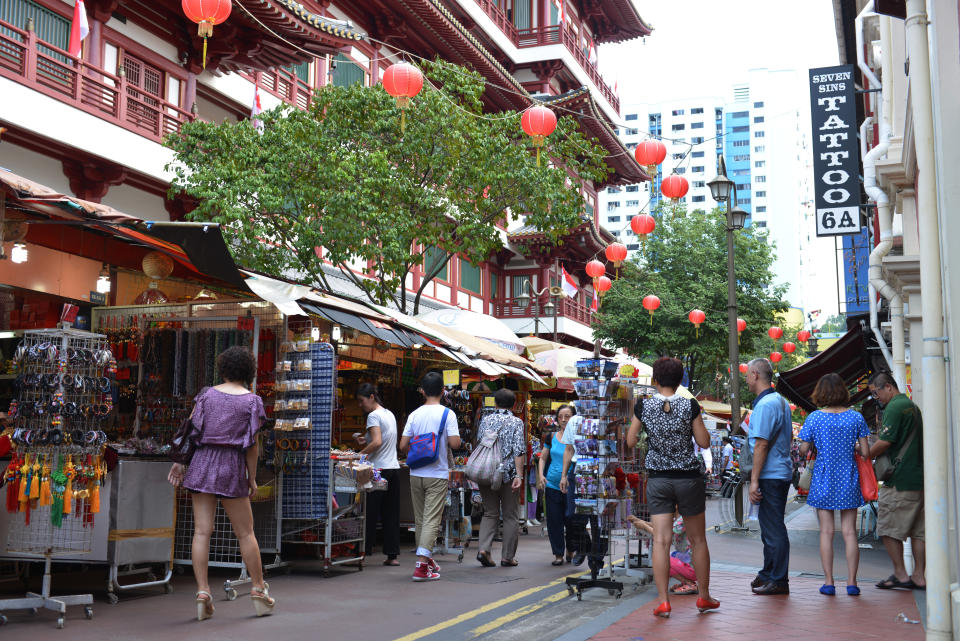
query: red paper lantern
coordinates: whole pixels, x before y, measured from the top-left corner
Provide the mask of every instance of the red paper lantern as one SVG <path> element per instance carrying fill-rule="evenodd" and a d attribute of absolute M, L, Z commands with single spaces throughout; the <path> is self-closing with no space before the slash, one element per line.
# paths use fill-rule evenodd
<path fill-rule="evenodd" d="M 599 295 L 602 297 L 604 296 L 606 292 L 610 290 L 612 286 L 612 282 L 607 276 L 601 276 L 597 279 L 595 287 Z"/>
<path fill-rule="evenodd" d="M 811 336 L 811 332 L 807 330 L 801 330 L 797 335 L 797 340 L 802 343 L 806 343 Z"/>
<path fill-rule="evenodd" d="M 398 106 L 401 110 L 401 132 L 405 132 L 405 113 L 410 104 L 410 100 L 422 90 L 423 84 L 423 76 L 421 71 L 413 65 L 406 62 L 391 64 L 385 71 L 382 82 L 387 93 L 395 98 Z"/>
<path fill-rule="evenodd" d="M 789 354 L 794 352 L 796 349 L 796 344 L 792 342 L 785 342 L 782 347 L 783 351 Z"/>
<path fill-rule="evenodd" d="M 783 356 L 779 351 L 773 351 L 775 352 L 771 352 L 769 357 L 771 362 L 776 363 L 780 362 L 782 360 Z"/>
<path fill-rule="evenodd" d="M 783 330 L 777 326 L 773 326 L 768 329 L 768 336 L 775 341 L 781 338 L 783 334 Z"/>
<path fill-rule="evenodd" d="M 640 235 L 646 235 L 653 232 L 656 226 L 656 222 L 654 218 L 648 214 L 641 214 L 636 216 L 630 221 L 631 227 L 635 234 Z"/>
<path fill-rule="evenodd" d="M 585 270 L 588 276 L 594 279 L 598 279 L 605 274 L 605 267 L 603 263 L 597 260 L 592 260 L 586 264 Z"/>
<path fill-rule="evenodd" d="M 232 0 L 182 0 L 182 10 L 188 19 L 198 24 L 198 35 L 203 38 L 203 66 L 204 70 L 207 50 L 207 39 L 212 36 L 214 26 L 223 23 L 230 15 L 232 8 Z"/>
<path fill-rule="evenodd" d="M 689 187 L 688 181 L 684 177 L 674 174 L 663 180 L 661 184 L 661 191 L 663 195 L 674 200 L 677 200 L 685 196 L 688 191 Z"/>
<path fill-rule="evenodd" d="M 618 242 L 614 242 L 607 247 L 605 251 L 606 258 L 613 263 L 616 268 L 619 268 L 622 263 L 626 258 L 628 250 L 624 244 Z"/>
<path fill-rule="evenodd" d="M 705 313 L 699 309 L 695 309 L 688 313 L 688 318 L 691 323 L 695 325 L 696 331 L 696 336 L 699 337 L 699 328 L 702 323 L 705 322 Z"/>
<path fill-rule="evenodd" d="M 552 134 L 556 127 L 557 123 L 557 118 L 553 111 L 542 105 L 534 105 L 524 111 L 521 117 L 521 126 L 524 132 L 533 138 L 534 145 L 537 149 L 537 162 L 539 167 L 540 161 L 540 150 L 544 143 L 546 137 Z"/>
<path fill-rule="evenodd" d="M 668 151 L 662 141 L 650 139 L 642 142 L 638 144 L 634 151 L 635 158 L 638 163 L 645 166 L 648 175 L 654 178 L 657 170 L 656 167 L 663 162 Z"/>
<path fill-rule="evenodd" d="M 642 306 L 649 312 L 650 316 L 650 323 L 652 326 L 652 323 L 654 312 L 660 305 L 660 299 L 655 295 L 649 295 L 644 297 L 642 301 Z"/>
<path fill-rule="evenodd" d="M 746 322 L 742 319 L 738 318 L 737 321 L 737 329 L 738 333 L 743 332 L 746 328 Z"/>
<path fill-rule="evenodd" d="M 748 364 L 742 362 L 739 366 L 739 370 L 741 374 L 745 374 L 748 372 L 749 368 Z"/>

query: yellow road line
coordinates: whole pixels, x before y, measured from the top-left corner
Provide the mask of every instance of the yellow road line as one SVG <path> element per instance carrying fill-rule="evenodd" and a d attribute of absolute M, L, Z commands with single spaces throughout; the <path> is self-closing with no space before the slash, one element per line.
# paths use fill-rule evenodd
<path fill-rule="evenodd" d="M 552 595 L 538 602 L 518 609 L 511 613 L 498 618 L 488 623 L 471 630 L 471 636 L 476 637 L 496 629 L 513 621 L 530 614 L 540 609 L 549 604 L 568 597 L 568 590 L 563 590 Z"/>
<path fill-rule="evenodd" d="M 567 578 L 572 578 L 587 575 L 590 571 L 585 571 L 564 576 L 541 586 L 536 586 L 522 591 L 505 598 L 490 603 L 447 620 L 398 638 L 393 641 L 415 641 L 464 622 L 517 600 L 565 582 Z M 614 560 L 614 565 L 621 563 L 623 559 Z"/>

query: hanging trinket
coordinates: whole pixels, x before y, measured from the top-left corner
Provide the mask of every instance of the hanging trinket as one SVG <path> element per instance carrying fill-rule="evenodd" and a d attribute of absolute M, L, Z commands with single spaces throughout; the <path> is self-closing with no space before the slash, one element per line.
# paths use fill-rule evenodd
<path fill-rule="evenodd" d="M 59 464 L 59 468 L 50 474 L 52 499 L 51 516 L 51 524 L 56 527 L 61 527 L 63 518 L 65 491 L 67 486 L 68 480 L 63 468 L 63 461 L 61 457 Z"/>
<path fill-rule="evenodd" d="M 72 512 L 73 494 L 73 480 L 75 477 L 75 468 L 72 461 L 72 456 L 68 455 L 66 465 L 63 469 L 63 472 L 66 478 L 65 488 L 63 494 L 63 504 L 62 509 L 63 513 L 68 515 Z"/>
<path fill-rule="evenodd" d="M 51 491 L 50 478 L 51 470 L 46 456 L 45 454 L 41 471 L 41 475 L 40 494 L 38 502 L 38 506 L 44 507 L 52 505 L 53 499 Z"/>

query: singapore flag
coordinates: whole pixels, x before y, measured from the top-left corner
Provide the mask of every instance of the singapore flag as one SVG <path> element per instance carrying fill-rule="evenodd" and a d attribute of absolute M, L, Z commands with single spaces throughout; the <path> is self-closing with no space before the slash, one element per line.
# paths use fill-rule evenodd
<path fill-rule="evenodd" d="M 562 278 L 561 282 L 563 293 L 569 297 L 576 297 L 578 290 L 578 288 L 574 280 L 566 271 L 564 267 L 561 267 L 562 271 Z"/>
<path fill-rule="evenodd" d="M 80 57 L 81 53 L 81 42 L 89 35 L 89 25 L 83 0 L 76 0 L 72 22 L 68 49 L 68 53 L 74 57 Z"/>

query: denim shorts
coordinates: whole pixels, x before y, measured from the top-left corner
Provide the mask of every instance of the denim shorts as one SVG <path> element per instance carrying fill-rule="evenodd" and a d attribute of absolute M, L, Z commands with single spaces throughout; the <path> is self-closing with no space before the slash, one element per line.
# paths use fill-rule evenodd
<path fill-rule="evenodd" d="M 704 477 L 692 478 L 649 477 L 647 485 L 647 501 L 650 514 L 672 514 L 677 510 L 681 516 L 694 516 L 705 512 L 706 494 Z"/>

